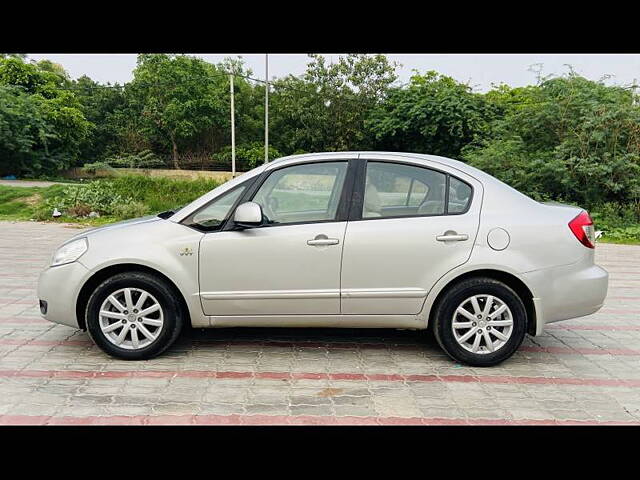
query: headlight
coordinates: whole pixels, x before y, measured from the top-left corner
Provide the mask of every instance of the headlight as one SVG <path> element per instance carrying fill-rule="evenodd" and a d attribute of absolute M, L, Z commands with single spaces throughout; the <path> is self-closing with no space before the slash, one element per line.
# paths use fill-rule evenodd
<path fill-rule="evenodd" d="M 68 243 L 60 247 L 54 254 L 51 262 L 51 266 L 56 266 L 74 262 L 88 250 L 88 244 L 87 239 L 84 237 Z"/>

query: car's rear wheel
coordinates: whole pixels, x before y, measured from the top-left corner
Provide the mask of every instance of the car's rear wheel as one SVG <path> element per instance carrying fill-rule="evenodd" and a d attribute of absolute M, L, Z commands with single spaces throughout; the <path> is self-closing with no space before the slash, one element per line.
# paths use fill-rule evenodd
<path fill-rule="evenodd" d="M 464 280 L 448 290 L 440 300 L 434 312 L 434 333 L 438 342 L 445 352 L 455 360 L 469 365 L 482 367 L 495 365 L 509 358 L 518 348 L 523 341 L 527 325 L 527 313 L 522 301 L 516 292 L 504 283 L 490 278 L 477 277 Z"/>
<path fill-rule="evenodd" d="M 95 290 L 89 299 L 86 312 L 86 323 L 89 334 L 96 344 L 105 352 L 120 359 L 133 360 L 148 359 L 158 355 L 168 348 L 177 339 L 183 324 L 183 314 L 180 301 L 173 289 L 162 279 L 144 272 L 127 272 L 115 275 L 102 282 Z"/>

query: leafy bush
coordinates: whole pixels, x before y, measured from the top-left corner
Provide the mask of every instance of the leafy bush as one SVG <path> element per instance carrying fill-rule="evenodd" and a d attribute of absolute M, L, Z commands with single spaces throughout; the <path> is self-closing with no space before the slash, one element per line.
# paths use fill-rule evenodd
<path fill-rule="evenodd" d="M 153 168 L 165 166 L 165 163 L 149 150 L 144 150 L 137 153 L 131 153 L 113 156 L 107 159 L 106 161 L 110 166 L 129 168 Z"/>
<path fill-rule="evenodd" d="M 139 201 L 133 201 L 123 204 L 115 205 L 113 212 L 114 216 L 120 219 L 127 219 L 141 217 L 149 213 L 149 209 L 147 205 Z"/>
<path fill-rule="evenodd" d="M 596 229 L 604 232 L 602 238 L 603 241 L 610 241 L 618 243 L 625 242 L 640 243 L 640 202 L 625 205 L 611 202 L 596 205 L 590 213 L 595 225 Z"/>
<path fill-rule="evenodd" d="M 117 206 L 131 201 L 131 198 L 117 192 L 112 181 L 98 180 L 84 185 L 76 185 L 65 187 L 59 195 L 50 198 L 46 201 L 46 205 L 51 211 L 55 208 L 70 214 L 79 211 L 79 206 L 85 206 L 101 214 L 112 214 Z"/>
<path fill-rule="evenodd" d="M 154 213 L 172 209 L 187 204 L 221 184 L 217 180 L 205 178 L 187 179 L 175 179 L 160 177 L 152 177 L 140 175 L 126 175 L 109 180 L 112 188 L 122 196 L 134 201 L 138 201 L 148 206 L 149 212 Z"/>
<path fill-rule="evenodd" d="M 82 170 L 84 173 L 93 175 L 97 173 L 97 171 L 102 170 L 113 170 L 112 166 L 105 162 L 95 162 L 91 163 L 87 163 L 83 165 Z"/>
<path fill-rule="evenodd" d="M 602 240 L 606 242 L 619 243 L 640 243 L 640 225 L 633 225 L 625 227 L 618 228 L 614 228 L 605 232 L 602 237 Z"/>
<path fill-rule="evenodd" d="M 503 112 L 492 125 L 490 135 L 484 140 L 467 145 L 461 153 L 469 163 L 499 178 L 519 190 L 538 199 L 551 199 L 576 203 L 588 209 L 602 202 L 617 202 L 626 204 L 640 200 L 640 107 L 636 105 L 632 92 L 621 87 L 611 87 L 571 74 L 565 77 L 549 79 L 536 86 L 512 89 L 504 87 L 486 95 Z"/>
<path fill-rule="evenodd" d="M 190 180 L 182 180 L 134 175 L 130 175 L 107 179 L 96 180 L 84 185 L 58 186 L 49 187 L 46 191 L 52 190 L 35 210 L 33 217 L 41 220 L 50 219 L 54 207 L 70 217 L 83 217 L 94 211 L 108 217 L 118 220 L 153 214 L 183 206 L 218 186 L 219 182 L 211 179 L 201 178 Z"/>
<path fill-rule="evenodd" d="M 84 217 L 89 216 L 93 209 L 89 206 L 85 204 L 79 204 L 72 207 L 68 208 L 67 215 L 74 217 Z"/>

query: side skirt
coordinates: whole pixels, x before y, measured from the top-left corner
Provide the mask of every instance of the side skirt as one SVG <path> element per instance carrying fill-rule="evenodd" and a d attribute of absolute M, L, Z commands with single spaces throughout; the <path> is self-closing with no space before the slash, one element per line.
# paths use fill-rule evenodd
<path fill-rule="evenodd" d="M 427 325 L 425 319 L 417 315 L 266 315 L 262 316 L 209 316 L 209 327 L 215 328 L 230 327 L 264 327 L 311 328 L 315 327 L 322 328 L 391 328 L 414 329 L 425 329 Z"/>

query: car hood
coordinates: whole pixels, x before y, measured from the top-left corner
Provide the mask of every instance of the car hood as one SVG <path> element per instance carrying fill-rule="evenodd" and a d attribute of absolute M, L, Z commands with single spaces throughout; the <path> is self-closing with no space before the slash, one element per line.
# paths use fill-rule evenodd
<path fill-rule="evenodd" d="M 125 228 L 146 223 L 154 223 L 158 221 L 165 221 L 159 217 L 152 215 L 143 217 L 137 218 L 117 222 L 103 226 L 89 229 L 82 232 L 69 239 L 67 243 L 81 237 L 89 237 L 102 232 Z"/>

